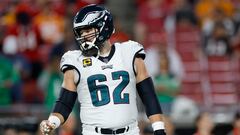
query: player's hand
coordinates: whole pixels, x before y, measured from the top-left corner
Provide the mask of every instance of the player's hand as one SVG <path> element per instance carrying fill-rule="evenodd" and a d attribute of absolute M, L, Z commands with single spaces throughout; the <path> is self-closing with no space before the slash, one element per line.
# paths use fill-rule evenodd
<path fill-rule="evenodd" d="M 162 129 L 160 130 L 158 130 L 154 131 L 154 135 L 166 135 L 165 131 Z"/>
<path fill-rule="evenodd" d="M 42 134 L 43 135 L 50 135 L 56 127 L 56 125 L 52 123 L 51 123 L 47 120 L 43 120 L 40 124 L 40 130 Z"/>

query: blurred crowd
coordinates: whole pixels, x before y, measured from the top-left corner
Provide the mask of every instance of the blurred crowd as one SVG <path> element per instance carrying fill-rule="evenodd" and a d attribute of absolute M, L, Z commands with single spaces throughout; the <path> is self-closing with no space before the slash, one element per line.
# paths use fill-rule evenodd
<path fill-rule="evenodd" d="M 134 40 L 144 45 L 147 56 L 145 61 L 150 74 L 153 78 L 157 95 L 163 109 L 164 114 L 167 116 L 166 121 L 169 131 L 168 135 L 174 135 L 175 128 L 172 119 L 179 115 L 176 105 L 176 100 L 183 95 L 193 102 L 208 109 L 216 103 L 235 105 L 239 102 L 239 84 L 237 84 L 240 79 L 240 36 L 240 0 L 135 0 L 134 2 L 126 0 L 122 0 L 122 3 L 128 3 L 126 7 L 117 6 L 118 2 L 113 0 L 1 0 L 0 9 L 0 108 L 21 104 L 39 104 L 44 106 L 49 112 L 60 90 L 62 79 L 62 74 L 59 69 L 59 63 L 62 55 L 69 50 L 78 49 L 72 30 L 72 21 L 73 17 L 80 8 L 89 4 L 104 4 L 108 9 L 113 10 L 115 25 L 115 32 L 111 38 L 111 42 L 123 42 L 127 40 Z M 196 125 L 196 135 L 211 135 L 214 125 L 209 113 L 201 110 L 192 115 Z M 239 114 L 237 114 L 233 122 L 233 130 L 231 135 L 239 135 Z M 143 122 L 142 134 L 151 134 L 151 128 L 149 128 L 147 123 Z M 221 74 L 219 70 L 224 71 L 224 75 L 220 76 L 215 76 L 211 79 L 210 73 Z M 129 11 L 134 15 L 128 19 L 123 19 L 122 15 L 129 15 Z M 133 27 L 123 27 L 131 23 Z M 207 125 L 203 125 L 201 121 L 206 121 Z M 184 114 L 190 113 L 185 111 Z M 210 95 L 209 91 L 213 91 Z"/>

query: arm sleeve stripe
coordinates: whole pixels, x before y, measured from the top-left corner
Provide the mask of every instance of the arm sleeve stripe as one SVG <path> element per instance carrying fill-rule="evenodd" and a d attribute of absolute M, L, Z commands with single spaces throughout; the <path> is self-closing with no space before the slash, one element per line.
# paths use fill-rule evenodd
<path fill-rule="evenodd" d="M 135 75 L 136 77 L 135 65 L 134 67 L 135 58 L 142 58 L 144 61 L 145 57 L 145 54 L 143 53 L 139 53 L 144 50 L 143 48 L 141 49 L 135 53 L 134 58 L 133 56 L 132 67 Z"/>
<path fill-rule="evenodd" d="M 75 69 L 77 72 L 79 76 L 78 80 L 76 84 L 77 86 L 79 84 L 81 76 L 80 72 L 75 66 L 68 64 L 64 64 L 61 68 L 61 70 L 64 74 L 67 70 L 71 70 Z"/>

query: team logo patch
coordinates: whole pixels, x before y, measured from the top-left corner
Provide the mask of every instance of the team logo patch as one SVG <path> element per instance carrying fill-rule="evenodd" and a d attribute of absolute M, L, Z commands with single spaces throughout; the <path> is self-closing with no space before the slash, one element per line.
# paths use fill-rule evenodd
<path fill-rule="evenodd" d="M 83 59 L 83 67 L 92 66 L 92 59 L 90 58 L 85 58 L 87 59 Z"/>
<path fill-rule="evenodd" d="M 101 66 L 102 70 L 108 69 L 112 69 L 113 67 L 113 65 L 103 65 L 105 66 Z"/>

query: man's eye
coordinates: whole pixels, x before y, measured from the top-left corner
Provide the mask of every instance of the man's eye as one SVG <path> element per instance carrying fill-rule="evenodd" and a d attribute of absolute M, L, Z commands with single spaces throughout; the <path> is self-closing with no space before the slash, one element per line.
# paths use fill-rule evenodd
<path fill-rule="evenodd" d="M 87 32 L 92 32 L 93 30 L 94 29 L 91 29 L 87 30 Z"/>

